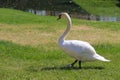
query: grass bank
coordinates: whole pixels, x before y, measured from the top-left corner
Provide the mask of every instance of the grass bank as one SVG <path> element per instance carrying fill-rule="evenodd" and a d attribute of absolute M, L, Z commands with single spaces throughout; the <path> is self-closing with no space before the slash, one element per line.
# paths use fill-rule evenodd
<path fill-rule="evenodd" d="M 120 7 L 118 7 L 118 4 L 120 4 L 118 0 L 74 0 L 76 3 L 77 4 L 90 13 L 90 14 L 104 16 L 113 16 L 120 17 L 120 9 L 119 11 Z"/>

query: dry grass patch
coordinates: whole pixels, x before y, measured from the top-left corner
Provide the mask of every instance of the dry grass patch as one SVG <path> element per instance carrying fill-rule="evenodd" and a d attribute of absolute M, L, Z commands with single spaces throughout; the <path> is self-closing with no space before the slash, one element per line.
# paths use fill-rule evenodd
<path fill-rule="evenodd" d="M 30 25 L 14 25 L 0 24 L 0 40 L 2 40 L 11 41 L 19 44 L 26 45 L 36 46 L 41 45 L 56 44 L 57 42 L 57 40 L 61 34 L 65 29 L 61 28 L 56 28 L 55 32 L 51 32 L 47 31 L 48 30 L 43 31 L 38 28 L 40 28 L 43 26 L 39 25 L 34 25 L 36 24 Z M 87 26 L 81 25 L 79 26 L 73 26 L 71 30 L 71 31 L 66 39 L 72 39 L 83 40 L 88 42 L 92 44 L 103 43 L 120 43 L 119 40 L 120 42 L 120 36 L 119 38 L 120 31 L 112 31 L 108 29 L 96 29 L 98 28 Z"/>
<path fill-rule="evenodd" d="M 49 39 L 52 37 L 49 37 L 53 34 L 45 32 L 40 32 L 40 31 L 35 29 L 35 27 L 38 25 L 31 25 L 33 26 L 29 25 L 17 25 L 20 27 L 18 27 L 15 25 L 3 25 L 5 26 L 1 26 L 0 29 L 0 40 L 3 40 L 10 41 L 24 45 L 34 45 L 32 46 L 40 44 L 46 44 L 50 42 L 48 41 L 52 39 Z"/>
<path fill-rule="evenodd" d="M 101 29 L 89 26 L 85 26 L 83 25 L 81 26 L 73 26 L 70 33 L 68 38 L 70 39 L 74 39 L 86 41 L 92 43 L 90 44 L 103 43 L 116 43 L 114 44 L 120 43 L 119 40 L 120 42 L 120 36 L 119 38 L 120 31 L 112 31 L 109 29 Z"/>

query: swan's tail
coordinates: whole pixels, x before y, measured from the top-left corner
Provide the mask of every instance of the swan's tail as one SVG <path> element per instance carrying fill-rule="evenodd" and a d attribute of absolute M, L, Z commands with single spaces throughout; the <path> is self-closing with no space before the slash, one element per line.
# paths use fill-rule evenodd
<path fill-rule="evenodd" d="M 101 61 L 109 62 L 111 61 L 104 58 L 104 57 L 97 54 L 96 55 L 95 53 L 94 58 Z"/>

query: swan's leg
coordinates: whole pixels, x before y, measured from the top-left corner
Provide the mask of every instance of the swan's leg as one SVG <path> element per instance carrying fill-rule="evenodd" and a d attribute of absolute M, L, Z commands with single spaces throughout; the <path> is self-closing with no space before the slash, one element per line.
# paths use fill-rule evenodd
<path fill-rule="evenodd" d="M 71 64 L 72 68 L 74 65 L 78 60 L 76 60 Z"/>
<path fill-rule="evenodd" d="M 75 60 L 74 62 L 65 66 L 66 68 L 70 68 L 75 66 L 73 65 L 79 60 Z"/>
<path fill-rule="evenodd" d="M 81 66 L 81 61 L 79 61 L 79 69 L 83 68 Z"/>

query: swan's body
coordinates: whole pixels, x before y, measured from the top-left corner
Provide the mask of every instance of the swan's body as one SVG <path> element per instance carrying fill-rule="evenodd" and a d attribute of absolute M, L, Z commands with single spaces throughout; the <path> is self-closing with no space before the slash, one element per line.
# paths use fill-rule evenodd
<path fill-rule="evenodd" d="M 94 48 L 87 42 L 76 40 L 65 40 L 65 38 L 67 34 L 70 30 L 70 29 L 72 26 L 72 24 L 70 16 L 66 13 L 60 13 L 58 20 L 59 18 L 60 20 L 61 16 L 65 16 L 65 17 L 67 20 L 67 27 L 65 31 L 60 37 L 58 41 L 59 47 L 64 51 L 70 56 L 74 58 L 75 58 L 76 61 L 71 64 L 72 67 L 78 60 L 79 62 L 80 67 L 79 65 L 80 69 L 81 67 L 81 62 L 86 61 L 96 61 L 94 60 L 107 61 L 107 62 L 110 61 L 101 56 L 97 54 Z"/>

